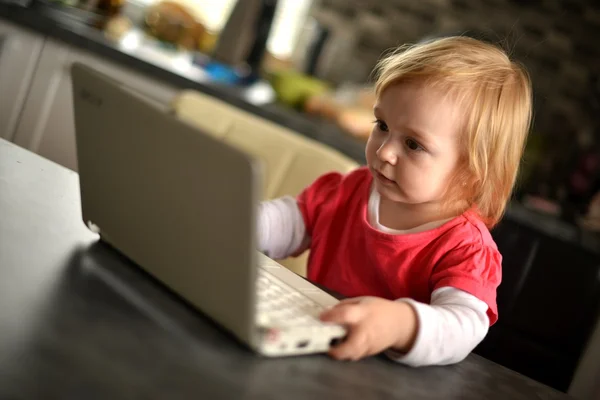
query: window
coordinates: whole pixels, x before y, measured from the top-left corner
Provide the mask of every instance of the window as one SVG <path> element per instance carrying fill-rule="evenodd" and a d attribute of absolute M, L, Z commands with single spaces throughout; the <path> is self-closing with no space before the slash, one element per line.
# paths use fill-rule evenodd
<path fill-rule="evenodd" d="M 268 51 L 275 56 L 282 58 L 290 58 L 298 36 L 306 18 L 313 0 L 279 0 L 277 9 L 267 47 Z M 218 31 L 222 29 L 232 9 L 237 0 L 175 0 L 179 3 L 188 6 L 209 30 Z M 133 0 L 141 3 L 149 5 L 159 2 L 161 0 Z"/>

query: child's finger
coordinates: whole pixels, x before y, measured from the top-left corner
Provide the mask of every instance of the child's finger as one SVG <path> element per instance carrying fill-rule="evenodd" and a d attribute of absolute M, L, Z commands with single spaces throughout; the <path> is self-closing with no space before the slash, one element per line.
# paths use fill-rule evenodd
<path fill-rule="evenodd" d="M 364 301 L 365 297 L 352 297 L 354 298 L 349 298 L 341 300 L 338 304 L 338 305 L 349 304 L 358 304 Z"/>
<path fill-rule="evenodd" d="M 353 330 L 344 341 L 330 349 L 329 354 L 332 358 L 339 360 L 359 360 L 366 352 L 367 348 L 365 335 L 359 330 Z"/>
<path fill-rule="evenodd" d="M 320 319 L 325 322 L 329 322 L 344 325 L 351 325 L 355 324 L 362 319 L 362 307 L 357 304 L 353 304 L 339 304 L 332 308 L 324 312 L 320 315 Z"/>

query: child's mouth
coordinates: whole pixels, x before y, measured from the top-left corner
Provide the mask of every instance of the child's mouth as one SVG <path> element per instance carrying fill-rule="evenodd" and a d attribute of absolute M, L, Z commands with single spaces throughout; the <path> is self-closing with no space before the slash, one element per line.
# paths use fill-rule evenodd
<path fill-rule="evenodd" d="M 389 179 L 379 172 L 377 171 L 375 171 L 376 177 L 383 183 L 387 185 L 395 185 L 395 181 Z"/>

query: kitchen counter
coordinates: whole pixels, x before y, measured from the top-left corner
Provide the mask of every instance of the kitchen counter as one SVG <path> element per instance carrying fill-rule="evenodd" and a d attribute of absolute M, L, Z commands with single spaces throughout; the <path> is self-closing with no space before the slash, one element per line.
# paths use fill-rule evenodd
<path fill-rule="evenodd" d="M 241 88 L 218 83 L 210 80 L 200 67 L 188 65 L 183 68 L 171 60 L 178 56 L 172 52 L 148 48 L 138 49 L 134 52 L 119 44 L 107 39 L 101 31 L 81 24 L 56 19 L 56 13 L 42 5 L 35 5 L 29 8 L 0 4 L 0 18 L 30 29 L 73 46 L 93 53 L 153 78 L 183 89 L 194 89 L 223 101 L 326 144 L 345 154 L 361 163 L 364 163 L 364 143 L 348 135 L 332 123 L 308 116 L 275 103 L 264 103 L 256 92 L 265 89 L 260 87 Z"/>

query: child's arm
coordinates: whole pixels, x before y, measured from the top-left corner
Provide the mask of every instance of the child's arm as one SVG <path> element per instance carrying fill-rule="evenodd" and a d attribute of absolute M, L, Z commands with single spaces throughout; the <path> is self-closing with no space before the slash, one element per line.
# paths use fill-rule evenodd
<path fill-rule="evenodd" d="M 412 346 L 408 351 L 400 346 L 395 346 L 398 350 L 391 349 L 386 355 L 397 361 L 410 366 L 441 365 L 447 365 L 459 362 L 466 358 L 485 337 L 489 329 L 489 319 L 487 315 L 488 305 L 471 294 L 458 289 L 450 287 L 444 287 L 432 292 L 431 305 L 417 302 L 413 300 L 399 300 L 403 302 L 408 302 L 415 311 L 418 322 L 418 331 Z"/>
<path fill-rule="evenodd" d="M 340 173 L 332 172 L 320 177 L 300 194 L 297 199 L 287 196 L 261 203 L 259 210 L 258 223 L 258 249 L 270 257 L 276 259 L 282 259 L 300 254 L 310 247 L 312 230 L 316 222 L 322 214 L 324 208 L 335 206 L 337 200 L 340 183 L 344 177 Z"/>
<path fill-rule="evenodd" d="M 310 246 L 310 237 L 307 233 L 302 214 L 299 209 L 296 200 L 289 196 L 277 199 L 260 203 L 258 218 L 258 247 L 261 252 L 274 259 L 284 259 L 291 255 L 300 254 Z"/>
<path fill-rule="evenodd" d="M 390 357 L 405 364 L 413 366 L 453 364 L 460 361 L 468 355 L 486 335 L 489 327 L 486 304 L 466 292 L 450 287 L 446 287 L 433 291 L 431 305 L 419 303 L 409 299 L 394 301 L 370 297 L 351 299 L 342 302 L 322 316 L 323 320 L 342 324 L 350 327 L 350 334 L 345 342 L 331 350 L 330 354 L 335 358 L 355 360 L 387 350 Z"/>

